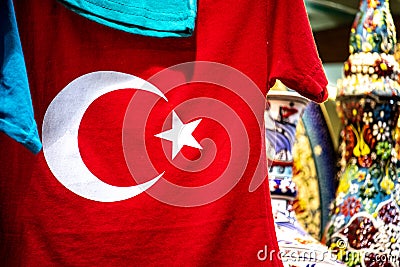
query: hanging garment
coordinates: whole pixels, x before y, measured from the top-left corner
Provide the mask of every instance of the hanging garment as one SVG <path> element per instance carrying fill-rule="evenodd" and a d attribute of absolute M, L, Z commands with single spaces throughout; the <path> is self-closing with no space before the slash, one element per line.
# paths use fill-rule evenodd
<path fill-rule="evenodd" d="M 196 30 L 191 38 L 156 38 L 136 35 L 113 29 L 84 18 L 52 0 L 34 1 L 15 1 L 16 11 L 37 116 L 44 148 L 36 157 L 25 153 L 17 147 L 2 140 L 1 168 L 7 170 L 1 179 L 0 194 L 2 204 L 1 233 L 4 246 L 1 258 L 4 266 L 223 266 L 281 266 L 271 208 L 268 183 L 262 183 L 267 176 L 263 129 L 265 97 L 270 85 L 278 78 L 287 82 L 293 88 L 317 101 L 326 99 L 326 80 L 315 48 L 303 1 L 211 1 L 199 1 Z M 257 257 L 266 246 L 269 252 L 268 257 Z"/>
<path fill-rule="evenodd" d="M 132 33 L 158 37 L 184 37 L 189 36 L 193 33 L 196 15 L 196 5 L 198 3 L 194 0 L 166 0 L 162 1 L 146 0 L 135 1 L 123 0 L 107 0 L 103 1 L 89 0 L 59 0 L 63 3 L 70 9 L 83 16 L 94 21 L 108 26 L 117 29 Z"/>
<path fill-rule="evenodd" d="M 0 130 L 9 136 L 22 144 L 34 153 L 38 153 L 41 148 L 41 143 L 39 139 L 37 128 L 33 113 L 31 98 L 24 60 L 15 17 L 13 4 L 11 0 L 0 1 L 0 96 Z"/>

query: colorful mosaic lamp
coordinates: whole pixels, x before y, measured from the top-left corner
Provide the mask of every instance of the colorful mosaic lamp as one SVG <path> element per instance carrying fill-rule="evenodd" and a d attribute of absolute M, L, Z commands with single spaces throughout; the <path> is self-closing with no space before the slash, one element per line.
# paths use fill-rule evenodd
<path fill-rule="evenodd" d="M 295 199 L 297 193 L 297 189 L 293 179 L 293 159 L 292 150 L 295 139 L 296 127 L 303 112 L 308 103 L 307 99 L 294 92 L 288 91 L 270 91 L 267 97 L 268 102 L 268 106 L 265 118 L 266 124 L 267 150 L 267 154 L 270 161 L 269 176 L 269 182 L 276 232 L 283 262 L 286 267 L 315 267 L 342 266 L 330 252 L 326 247 L 321 244 L 305 231 L 296 220 L 295 215 L 292 209 L 292 204 Z"/>
<path fill-rule="evenodd" d="M 338 173 L 339 184 L 331 210 L 331 217 L 326 230 L 325 236 L 328 247 L 337 253 L 338 257 L 349 266 L 363 266 L 367 267 L 382 266 L 400 266 L 400 181 L 397 166 L 394 131 L 399 115 L 400 87 L 398 81 L 399 67 L 394 57 L 394 52 L 396 40 L 395 29 L 387 0 L 362 0 L 351 31 L 350 40 L 350 55 L 344 66 L 344 78 L 338 81 L 338 89 L 337 106 L 344 125 L 341 135 L 340 154 L 340 169 Z"/>

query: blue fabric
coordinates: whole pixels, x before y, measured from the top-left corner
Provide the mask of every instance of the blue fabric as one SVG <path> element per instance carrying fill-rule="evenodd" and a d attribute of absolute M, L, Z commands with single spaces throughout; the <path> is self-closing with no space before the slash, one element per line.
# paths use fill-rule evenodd
<path fill-rule="evenodd" d="M 156 37 L 185 37 L 189 36 L 193 33 L 197 11 L 197 5 L 196 0 L 98 0 L 58 0 L 73 11 L 87 18 L 110 27 L 132 33 Z"/>
<path fill-rule="evenodd" d="M 19 37 L 12 0 L 0 0 L 0 80 L 0 130 L 12 138 L 26 146 L 30 150 L 35 153 L 39 152 L 41 148 L 41 143 L 38 135 L 37 126 L 33 115 L 33 111 L 27 76 L 25 64 Z"/>

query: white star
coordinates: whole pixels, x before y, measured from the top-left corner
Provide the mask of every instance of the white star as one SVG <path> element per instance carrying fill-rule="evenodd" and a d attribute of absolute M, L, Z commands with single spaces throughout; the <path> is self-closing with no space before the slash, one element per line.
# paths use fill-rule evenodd
<path fill-rule="evenodd" d="M 184 145 L 200 149 L 203 149 L 200 145 L 192 135 L 193 132 L 200 123 L 202 119 L 199 119 L 195 121 L 185 124 L 182 121 L 174 111 L 172 113 L 172 129 L 168 130 L 155 135 L 156 137 L 167 140 L 172 142 L 172 159 L 174 159 Z"/>

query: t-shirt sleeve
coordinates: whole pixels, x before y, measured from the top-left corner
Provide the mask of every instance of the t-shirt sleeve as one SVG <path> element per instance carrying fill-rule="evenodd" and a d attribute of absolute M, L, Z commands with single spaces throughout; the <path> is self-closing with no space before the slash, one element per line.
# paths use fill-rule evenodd
<path fill-rule="evenodd" d="M 267 26 L 269 30 L 267 37 L 268 75 L 268 87 L 272 87 L 277 79 L 281 80 L 288 87 L 295 90 L 304 96 L 316 102 L 322 102 L 326 100 L 328 96 L 326 87 L 328 83 L 318 54 L 303 0 L 273 0 L 268 2 L 267 19 Z"/>

